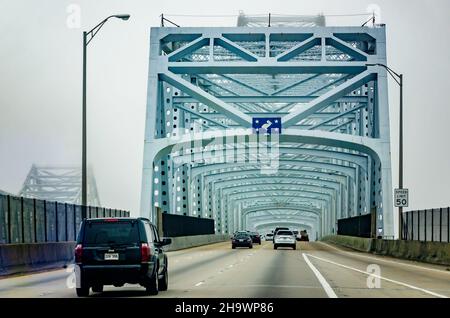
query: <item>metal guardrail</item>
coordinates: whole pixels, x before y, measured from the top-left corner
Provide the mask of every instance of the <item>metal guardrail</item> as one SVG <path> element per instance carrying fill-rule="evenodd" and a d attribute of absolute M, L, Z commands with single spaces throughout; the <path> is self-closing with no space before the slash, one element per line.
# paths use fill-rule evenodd
<path fill-rule="evenodd" d="M 412 240 L 436 242 L 450 242 L 450 207 L 442 208 L 421 210 L 404 212 L 402 218 L 402 222 L 403 226 L 402 231 L 402 239 L 407 240 Z"/>
<path fill-rule="evenodd" d="M 98 207 L 87 206 L 85 209 L 80 205 L 50 201 L 6 195 L 0 194 L 0 244 L 9 244 L 32 243 L 75 241 L 80 223 L 83 218 L 83 213 L 87 217 L 126 217 L 130 215 L 128 211 Z"/>

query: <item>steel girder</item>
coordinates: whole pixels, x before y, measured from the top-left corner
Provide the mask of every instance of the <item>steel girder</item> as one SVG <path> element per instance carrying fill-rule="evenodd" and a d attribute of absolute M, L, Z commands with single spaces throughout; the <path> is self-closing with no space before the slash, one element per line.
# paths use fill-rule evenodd
<path fill-rule="evenodd" d="M 351 212 L 341 213 L 340 217 L 372 212 L 377 213 L 378 235 L 393 235 L 389 126 L 386 73 L 384 69 L 366 66 L 367 63 L 385 63 L 385 27 L 369 28 L 341 27 L 281 28 L 151 28 L 147 113 L 141 205 L 141 214 L 154 219 L 153 206 L 159 206 L 169 213 L 199 214 L 216 219 L 218 231 L 230 232 L 231 228 L 223 227 L 224 218 L 234 218 L 237 210 L 241 217 L 244 206 L 258 206 L 258 202 L 276 202 L 280 200 L 313 202 L 319 206 L 327 233 L 333 228 L 328 200 L 305 194 L 299 195 L 300 189 L 322 191 L 327 187 L 333 190 L 332 200 L 341 199 L 342 204 L 333 208 Z M 273 174 L 255 173 L 260 167 L 261 154 L 232 156 L 237 162 L 228 162 L 229 154 L 208 153 L 205 149 L 213 140 L 240 153 L 243 140 L 245 149 L 252 149 L 252 145 L 246 141 L 252 136 L 251 123 L 254 117 L 280 117 L 283 124 L 278 146 L 278 169 Z M 232 200 L 235 196 L 230 187 L 275 191 L 268 179 L 292 181 L 289 190 L 279 184 L 276 197 L 249 196 Z M 186 162 L 179 166 L 174 159 L 178 152 Z M 227 159 L 225 163 L 210 164 L 216 159 Z M 192 150 L 192 154 L 184 153 L 179 150 Z"/>

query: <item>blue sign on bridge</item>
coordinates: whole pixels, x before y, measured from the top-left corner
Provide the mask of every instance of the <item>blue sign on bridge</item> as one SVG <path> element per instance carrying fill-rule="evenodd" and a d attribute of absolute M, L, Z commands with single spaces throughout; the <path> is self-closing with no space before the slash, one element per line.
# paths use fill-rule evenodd
<path fill-rule="evenodd" d="M 281 118 L 279 117 L 266 117 L 264 118 L 253 118 L 252 121 L 252 127 L 254 131 L 254 133 L 259 134 L 259 133 L 268 134 L 276 133 L 281 134 Z"/>

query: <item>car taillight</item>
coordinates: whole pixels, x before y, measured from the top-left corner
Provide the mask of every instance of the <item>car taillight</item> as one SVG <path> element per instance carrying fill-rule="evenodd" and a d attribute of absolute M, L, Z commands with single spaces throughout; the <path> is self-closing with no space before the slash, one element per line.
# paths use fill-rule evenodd
<path fill-rule="evenodd" d="M 146 243 L 142 243 L 141 246 L 141 261 L 142 263 L 149 262 L 150 260 L 151 254 L 151 250 L 150 246 Z"/>
<path fill-rule="evenodd" d="M 116 218 L 109 218 L 104 220 L 106 222 L 118 222 L 118 219 Z"/>
<path fill-rule="evenodd" d="M 81 263 L 82 261 L 82 253 L 83 249 L 81 244 L 77 244 L 75 248 L 75 262 L 77 263 Z"/>

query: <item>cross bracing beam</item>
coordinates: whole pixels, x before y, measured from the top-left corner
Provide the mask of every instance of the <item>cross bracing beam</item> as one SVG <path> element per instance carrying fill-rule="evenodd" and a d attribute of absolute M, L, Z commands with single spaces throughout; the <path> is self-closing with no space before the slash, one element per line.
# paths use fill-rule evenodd
<path fill-rule="evenodd" d="M 224 37 L 220 37 L 218 38 L 214 38 L 214 43 L 215 45 L 219 45 L 224 48 L 237 55 L 243 59 L 247 61 L 256 61 L 260 58 L 259 57 L 251 52 L 242 47 L 237 45 L 233 42 Z"/>
<path fill-rule="evenodd" d="M 274 228 L 278 226 L 283 226 L 288 227 L 292 226 L 307 227 L 311 230 L 313 227 L 314 229 L 314 224 L 309 222 L 305 222 L 296 220 L 285 220 L 281 221 L 277 221 L 275 222 L 265 221 L 259 222 L 253 225 L 256 229 L 263 227 L 269 227 Z"/>
<path fill-rule="evenodd" d="M 249 214 L 260 212 L 276 210 L 278 209 L 283 210 L 288 210 L 295 211 L 300 213 L 304 211 L 306 212 L 313 213 L 320 216 L 322 212 L 318 209 L 311 209 L 310 207 L 306 206 L 292 204 L 288 204 L 284 206 L 280 205 L 271 204 L 269 205 L 263 205 L 253 208 L 249 208 L 243 209 L 242 214 L 242 216 L 245 216 Z"/>
<path fill-rule="evenodd" d="M 274 117 L 281 116 L 289 114 L 289 112 L 247 112 L 246 114 L 253 117 Z M 341 112 L 317 112 L 310 116 L 308 117 L 310 118 L 325 119 L 342 114 Z M 219 113 L 209 113 L 203 112 L 205 113 L 201 113 L 201 115 L 207 117 L 205 118 L 214 117 L 218 117 L 218 116 L 222 117 L 224 116 Z M 345 118 L 352 118 L 355 116 L 352 114 L 347 114 L 341 117 Z M 341 101 L 344 102 L 346 101 Z"/>
<path fill-rule="evenodd" d="M 225 186 L 220 187 L 225 195 L 230 194 L 230 195 L 247 193 L 251 194 L 258 191 L 291 193 L 293 191 L 298 193 L 299 192 L 311 194 L 319 196 L 326 195 L 332 197 L 336 197 L 336 191 L 335 190 L 319 186 L 316 186 L 299 183 L 281 183 L 271 182 L 273 183 L 255 184 L 256 183 L 248 184 L 241 184 Z"/>
<path fill-rule="evenodd" d="M 322 95 L 316 99 L 312 101 L 303 107 L 287 115 L 282 118 L 283 123 L 283 127 L 288 127 L 297 123 L 301 120 L 306 118 L 310 115 L 324 108 L 337 99 L 342 97 L 346 95 L 357 88 L 376 78 L 376 74 L 368 71 L 364 71 L 351 79 L 327 92 Z"/>
<path fill-rule="evenodd" d="M 178 74 L 265 74 L 310 74 L 314 73 L 323 74 L 341 73 L 348 74 L 359 74 L 367 69 L 366 62 L 286 62 L 280 63 L 276 61 L 270 60 L 262 62 L 233 62 L 232 64 L 225 62 L 204 62 L 200 63 L 182 62 L 169 62 L 167 67 L 169 71 Z"/>
<path fill-rule="evenodd" d="M 224 96 L 216 95 L 215 97 L 225 102 L 230 103 L 305 103 L 313 101 L 319 97 L 316 95 L 307 96 L 301 95 L 293 95 L 271 96 L 251 96 L 247 95 L 233 96 Z M 340 103 L 367 103 L 367 97 L 363 96 L 344 96 L 337 99 L 333 102 Z M 178 97 L 173 97 L 173 101 L 175 104 L 184 103 L 195 103 L 199 101 L 193 97 L 185 96 L 176 96 Z M 273 114 L 283 114 L 283 112 L 277 112 Z"/>
<path fill-rule="evenodd" d="M 268 215 L 260 216 L 252 215 L 241 221 L 241 224 L 245 225 L 248 224 L 253 224 L 258 222 L 267 221 L 281 220 L 283 221 L 288 220 L 303 221 L 307 221 L 317 223 L 320 219 L 316 216 L 307 215 L 291 214 L 280 214 L 272 215 Z"/>
<path fill-rule="evenodd" d="M 300 43 L 294 46 L 290 49 L 282 53 L 276 57 L 277 61 L 287 61 L 317 45 L 321 45 L 321 38 L 312 37 L 308 39 L 307 39 Z"/>
<path fill-rule="evenodd" d="M 330 163 L 318 162 L 303 160 L 286 160 L 280 157 L 279 162 L 279 166 L 286 165 L 297 167 L 310 167 L 327 171 L 332 171 L 341 173 L 346 175 L 353 179 L 356 177 L 355 168 L 336 164 Z M 212 171 L 216 171 L 227 168 L 232 167 L 245 167 L 260 166 L 260 164 L 256 162 L 235 163 L 232 162 L 228 163 L 223 163 L 206 165 L 191 167 L 192 177 L 196 177 L 197 175 Z"/>
<path fill-rule="evenodd" d="M 327 119 L 326 119 L 319 123 L 308 128 L 310 130 L 318 128 L 328 123 L 345 116 L 349 114 L 353 113 L 358 110 L 362 108 L 366 107 L 366 105 L 360 104 L 346 111 L 339 114 L 333 116 Z"/>
<path fill-rule="evenodd" d="M 200 37 L 187 45 L 173 52 L 168 55 L 167 56 L 168 61 L 176 61 L 184 57 L 209 44 L 209 39 L 204 37 Z"/>
<path fill-rule="evenodd" d="M 218 181 L 214 183 L 216 187 L 226 187 L 230 185 L 241 184 L 246 184 L 250 181 L 250 184 L 258 185 L 260 183 L 256 183 L 256 181 L 260 182 L 264 182 L 266 184 L 270 184 L 269 182 L 276 180 L 281 182 L 278 184 L 287 184 L 284 182 L 288 182 L 294 184 L 306 184 L 313 185 L 319 187 L 323 186 L 329 189 L 339 190 L 340 187 L 339 184 L 331 181 L 320 180 L 311 178 L 298 177 L 286 176 L 282 176 L 276 175 L 278 176 L 272 178 L 266 177 L 252 177 L 244 176 L 243 178 L 231 179 L 224 181 Z"/>
<path fill-rule="evenodd" d="M 293 202 L 297 202 L 299 200 L 300 203 L 304 203 L 309 202 L 319 204 L 328 204 L 331 202 L 327 199 L 313 196 L 308 196 L 300 193 L 297 191 L 293 194 L 289 194 L 283 193 L 274 195 L 273 192 L 269 193 L 268 192 L 260 193 L 254 196 L 247 196 L 241 197 L 237 196 L 233 197 L 233 200 L 236 204 L 243 201 L 252 202 L 255 200 L 270 200 L 282 198 L 288 198 L 293 200 Z"/>
<path fill-rule="evenodd" d="M 238 200 L 243 198 L 247 198 L 250 202 L 254 197 L 253 195 L 262 196 L 260 195 L 267 196 L 271 196 L 278 197 L 279 194 L 283 195 L 290 194 L 294 196 L 298 196 L 300 198 L 306 198 L 311 199 L 322 200 L 329 203 L 332 199 L 332 194 L 313 191 L 307 190 L 302 189 L 304 188 L 299 188 L 295 190 L 287 189 L 261 189 L 256 191 L 251 189 L 247 191 L 240 190 L 239 192 L 233 192 L 225 193 L 233 200 Z"/>
<path fill-rule="evenodd" d="M 286 147 L 280 146 L 277 153 L 284 154 L 307 155 L 314 158 L 323 158 L 340 160 L 345 161 L 350 164 L 355 164 L 361 167 L 364 171 L 368 171 L 368 159 L 366 155 L 362 155 L 331 150 L 290 147 Z M 198 152 L 202 152 L 202 159 L 207 160 L 213 158 L 224 157 L 231 157 L 237 160 L 243 159 L 236 155 L 241 150 L 245 149 L 256 151 L 262 146 L 252 144 L 245 146 L 236 143 L 232 149 L 226 149 L 225 156 L 222 151 L 217 151 L 213 156 L 211 152 L 204 153 L 206 149 L 200 149 L 192 148 L 193 151 L 188 154 L 178 155 L 173 155 L 173 158 L 177 158 L 181 160 L 181 162 L 192 162 Z M 228 152 L 233 152 L 233 154 L 228 154 Z M 237 152 L 235 157 L 235 152 Z"/>
<path fill-rule="evenodd" d="M 289 169 L 278 169 L 278 176 L 301 177 L 305 177 L 307 176 L 314 180 L 315 179 L 319 179 L 319 180 L 343 184 L 346 180 L 346 177 L 341 175 L 328 173 L 305 170 L 297 169 L 299 170 Z M 261 169 L 242 169 L 244 170 L 232 171 L 224 171 L 220 173 L 212 174 L 205 174 L 204 179 L 205 183 L 214 182 L 220 180 L 228 180 L 235 177 L 244 176 L 254 175 L 265 176 L 264 174 L 261 174 Z"/>
<path fill-rule="evenodd" d="M 288 221 L 299 222 L 307 222 L 312 225 L 318 225 L 315 227 L 318 227 L 319 221 L 317 217 L 311 217 L 305 216 L 301 217 L 301 216 L 294 215 L 292 216 L 274 216 L 256 217 L 248 218 L 248 220 L 244 220 L 240 223 L 243 225 L 242 229 L 253 226 L 257 224 L 262 224 L 260 223 L 279 221 L 284 222 Z"/>
<path fill-rule="evenodd" d="M 195 98 L 199 101 L 225 114 L 230 118 L 236 122 L 246 127 L 251 127 L 251 118 L 247 115 L 234 107 L 224 102 L 212 95 L 207 93 L 198 87 L 175 75 L 169 72 L 158 74 L 162 80 L 185 92 Z"/>

